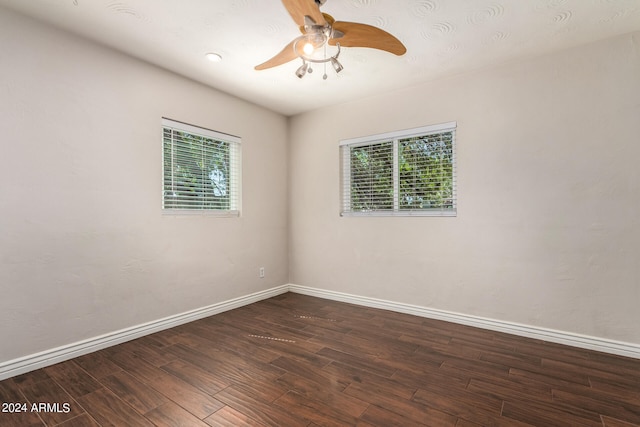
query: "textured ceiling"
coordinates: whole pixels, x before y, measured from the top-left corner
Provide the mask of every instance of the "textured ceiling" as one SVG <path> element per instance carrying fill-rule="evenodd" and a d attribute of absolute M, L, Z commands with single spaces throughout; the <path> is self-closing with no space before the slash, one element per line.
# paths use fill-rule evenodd
<path fill-rule="evenodd" d="M 640 30 L 640 0 L 328 0 L 321 9 L 338 20 L 364 23 L 380 27 L 399 38 L 409 50 L 401 57 L 367 48 L 344 48 L 339 56 L 345 70 L 338 75 L 328 69 L 328 80 L 322 80 L 322 66 L 316 67 L 316 72 L 299 79 L 293 74 L 301 62 L 296 61 L 264 71 L 255 71 L 253 67 L 274 55 L 300 33 L 280 0 L 1 0 L 0 5 L 50 23 L 221 90 L 288 115 L 417 84 L 438 78 L 520 58 L 535 56 L 629 32 Z M 204 55 L 208 52 L 218 52 L 224 59 L 219 63 L 208 62 Z"/>

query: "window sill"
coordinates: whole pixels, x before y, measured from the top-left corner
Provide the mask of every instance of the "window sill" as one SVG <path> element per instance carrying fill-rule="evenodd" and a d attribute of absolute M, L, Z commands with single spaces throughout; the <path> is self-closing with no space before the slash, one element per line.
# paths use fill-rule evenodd
<path fill-rule="evenodd" d="M 340 215 L 344 217 L 457 217 L 457 210 L 449 210 L 445 211 L 441 210 L 415 210 L 413 211 L 372 211 L 342 212 Z"/>
<path fill-rule="evenodd" d="M 218 210 L 196 209 L 162 209 L 162 214 L 168 216 L 198 216 L 221 217 L 240 217 L 240 211 L 236 210 Z"/>

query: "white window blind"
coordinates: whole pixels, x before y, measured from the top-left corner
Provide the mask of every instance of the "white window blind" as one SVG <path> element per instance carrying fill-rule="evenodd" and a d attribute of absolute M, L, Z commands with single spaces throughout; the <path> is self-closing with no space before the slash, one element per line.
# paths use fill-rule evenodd
<path fill-rule="evenodd" d="M 341 141 L 342 187 L 342 215 L 409 215 L 456 216 L 457 199 L 456 187 L 455 122 L 412 129 L 384 134 Z"/>
<path fill-rule="evenodd" d="M 162 203 L 163 209 L 174 213 L 203 212 L 231 215 L 239 215 L 240 207 L 240 174 L 241 163 L 240 138 L 199 127 L 163 118 L 162 122 L 163 134 L 163 182 Z"/>

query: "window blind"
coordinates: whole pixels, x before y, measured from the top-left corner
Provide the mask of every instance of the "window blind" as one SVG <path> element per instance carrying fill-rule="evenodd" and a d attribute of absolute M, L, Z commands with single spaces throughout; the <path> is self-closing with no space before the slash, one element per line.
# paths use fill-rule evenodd
<path fill-rule="evenodd" d="M 239 215 L 240 203 L 240 138 L 163 118 L 162 124 L 163 132 L 163 209 L 170 211 L 204 211 L 222 213 L 232 215 Z"/>
<path fill-rule="evenodd" d="M 456 214 L 457 202 L 456 185 L 455 122 L 431 126 L 348 140 L 341 142 L 342 186 L 342 215 L 425 215 L 452 216 Z"/>

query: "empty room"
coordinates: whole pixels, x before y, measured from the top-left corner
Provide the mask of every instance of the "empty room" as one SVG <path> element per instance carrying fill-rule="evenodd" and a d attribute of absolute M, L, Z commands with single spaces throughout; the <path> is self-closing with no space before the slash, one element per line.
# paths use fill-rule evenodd
<path fill-rule="evenodd" d="M 640 107 L 640 0 L 0 0 L 0 426 L 516 426 L 640 427 Z"/>

